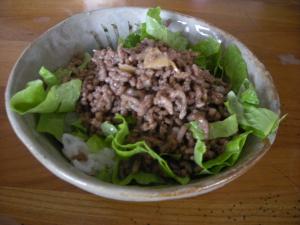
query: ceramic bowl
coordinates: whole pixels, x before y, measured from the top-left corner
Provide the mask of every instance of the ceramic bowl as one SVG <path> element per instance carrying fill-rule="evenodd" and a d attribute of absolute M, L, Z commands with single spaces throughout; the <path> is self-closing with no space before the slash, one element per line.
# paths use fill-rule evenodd
<path fill-rule="evenodd" d="M 63 156 L 55 144 L 42 134 L 35 130 L 35 121 L 33 115 L 20 116 L 9 109 L 9 101 L 13 94 L 23 88 L 27 82 L 37 78 L 39 68 L 43 65 L 51 70 L 66 65 L 75 53 L 97 49 L 108 46 L 116 47 L 118 38 L 127 36 L 129 32 L 136 29 L 140 23 L 144 21 L 147 9 L 142 8 L 122 7 L 120 8 L 110 8 L 81 13 L 70 17 L 51 28 L 30 44 L 23 52 L 13 68 L 9 78 L 5 94 L 6 108 L 9 120 L 16 134 L 28 149 L 47 169 L 60 178 L 84 190 L 103 197 L 127 201 L 157 201 L 190 197 L 206 193 L 221 187 L 235 179 L 252 167 L 268 150 L 275 139 L 275 135 L 264 141 L 253 138 L 248 140 L 245 148 L 238 162 L 233 166 L 216 175 L 194 180 L 186 185 L 161 186 L 155 187 L 119 186 L 101 181 L 86 175 L 72 166 Z M 186 37 L 193 43 L 201 39 L 211 36 L 216 38 L 226 45 L 233 43 L 238 46 L 247 64 L 250 78 L 254 84 L 263 105 L 279 114 L 280 110 L 279 98 L 270 75 L 263 65 L 245 45 L 229 34 L 211 25 L 200 19 L 168 11 L 162 11 L 162 18 L 170 23 L 170 29 L 183 32 Z"/>

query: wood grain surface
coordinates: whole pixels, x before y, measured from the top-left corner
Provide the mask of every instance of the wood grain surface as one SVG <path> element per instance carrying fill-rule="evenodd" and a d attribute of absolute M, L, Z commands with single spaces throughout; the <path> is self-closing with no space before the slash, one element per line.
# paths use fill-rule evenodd
<path fill-rule="evenodd" d="M 229 224 L 246 225 L 265 225 L 269 224 L 286 225 L 300 225 L 300 80 L 300 1 L 240 1 L 174 0 L 166 1 L 84 0 L 51 0 L 46 1 L 34 0 L 0 0 L 0 162 L 0 225 L 12 224 L 37 225 L 89 225 L 117 224 L 168 225 L 178 224 L 225 225 Z M 281 125 L 276 142 L 266 156 L 246 174 L 224 187 L 206 195 L 189 199 L 156 203 L 130 203 L 107 200 L 84 192 L 60 180 L 49 172 L 32 156 L 18 139 L 10 127 L 4 108 L 4 91 L 10 70 L 25 46 L 53 25 L 75 13 L 103 7 L 119 6 L 123 5 L 148 7 L 159 5 L 163 8 L 180 12 L 204 19 L 236 36 L 249 47 L 266 66 L 271 73 L 280 95 L 283 113 L 288 113 L 288 117 Z"/>

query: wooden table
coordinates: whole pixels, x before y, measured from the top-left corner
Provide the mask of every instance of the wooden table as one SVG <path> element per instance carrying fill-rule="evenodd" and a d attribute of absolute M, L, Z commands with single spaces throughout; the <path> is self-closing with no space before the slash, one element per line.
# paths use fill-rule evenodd
<path fill-rule="evenodd" d="M 107 224 L 139 224 L 148 225 L 185 224 L 218 225 L 235 224 L 260 225 L 273 224 L 284 225 L 300 224 L 300 97 L 300 1 L 210 1 L 200 0 L 182 1 L 132 1 L 118 0 L 104 1 L 54 0 L 48 1 L 30 0 L 0 0 L 0 9 L 0 152 L 0 224 L 48 225 L 61 224 L 71 225 L 92 224 L 98 225 Z M 180 12 L 204 19 L 236 36 L 249 47 L 266 66 L 271 73 L 279 92 L 282 104 L 282 111 L 289 114 L 287 118 L 281 125 L 276 142 L 268 153 L 257 165 L 244 175 L 225 187 L 208 194 L 190 199 L 155 203 L 130 203 L 108 200 L 86 193 L 62 181 L 50 173 L 31 155 L 17 138 L 11 128 L 6 116 L 3 97 L 7 78 L 13 65 L 24 48 L 33 40 L 46 30 L 63 19 L 75 13 L 102 7 L 119 6 L 121 5 L 154 6 L 159 5 L 163 8 Z"/>

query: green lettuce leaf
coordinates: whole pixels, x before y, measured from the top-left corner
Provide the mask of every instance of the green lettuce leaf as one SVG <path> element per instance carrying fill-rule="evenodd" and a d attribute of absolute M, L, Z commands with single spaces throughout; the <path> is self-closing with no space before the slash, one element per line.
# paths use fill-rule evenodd
<path fill-rule="evenodd" d="M 247 65 L 244 60 L 238 47 L 233 44 L 230 44 L 224 51 L 224 52 L 223 56 L 221 60 L 221 64 L 224 69 L 226 76 L 229 78 L 230 82 L 232 88 L 235 93 L 238 93 L 240 87 L 244 81 L 248 76 Z"/>
<path fill-rule="evenodd" d="M 52 86 L 50 90 L 47 95 L 45 100 L 35 107 L 31 109 L 24 113 L 41 113 L 62 112 L 70 112 L 75 111 L 75 106 L 78 99 L 80 95 L 81 85 L 81 81 L 78 79 L 74 79 L 62 84 L 57 86 Z"/>
<path fill-rule="evenodd" d="M 210 174 L 210 173 L 205 167 L 203 164 L 204 155 L 207 149 L 206 148 L 205 142 L 199 139 L 195 139 L 197 140 L 194 149 L 194 159 L 195 163 L 203 169 L 202 174 L 204 173 L 206 174 Z"/>
<path fill-rule="evenodd" d="M 115 115 L 115 119 L 121 121 L 121 122 L 118 126 L 118 130 L 117 132 L 114 136 L 112 140 L 112 147 L 120 158 L 127 159 L 137 154 L 144 153 L 146 153 L 150 155 L 153 159 L 157 160 L 162 170 L 167 176 L 172 178 L 174 179 L 181 184 L 185 184 L 189 182 L 189 177 L 180 177 L 174 174 L 174 173 L 170 168 L 165 160 L 162 158 L 145 143 L 145 141 L 139 141 L 135 143 L 127 144 L 125 144 L 126 139 L 129 133 L 129 131 L 127 123 L 124 117 L 119 114 Z"/>
<path fill-rule="evenodd" d="M 55 75 L 59 81 L 59 83 L 63 83 L 61 82 L 66 78 L 70 78 L 72 73 L 72 70 L 71 70 L 67 68 L 60 68 L 56 70 L 54 74 L 55 74 Z"/>
<path fill-rule="evenodd" d="M 91 60 L 91 55 L 90 54 L 86 52 L 85 54 L 84 52 L 84 56 L 82 64 L 78 67 L 81 71 L 82 70 L 86 68 Z"/>
<path fill-rule="evenodd" d="M 196 44 L 191 47 L 192 50 L 201 54 L 196 58 L 196 61 L 195 61 L 197 65 L 204 69 L 208 69 L 210 72 L 215 74 L 216 75 L 219 69 L 222 69 L 220 65 L 221 51 L 221 44 L 215 39 L 211 37 L 208 38 L 200 41 Z"/>
<path fill-rule="evenodd" d="M 60 103 L 60 96 L 57 95 L 57 90 L 58 86 L 54 85 L 56 86 L 52 86 L 47 94 L 46 98 L 41 103 L 30 109 L 23 113 L 51 113 L 57 111 L 58 108 Z"/>
<path fill-rule="evenodd" d="M 256 106 L 245 103 L 241 103 L 237 96 L 232 91 L 228 93 L 227 98 L 226 106 L 228 111 L 232 114 L 236 114 L 237 116 L 238 122 L 243 129 L 247 131 L 252 131 L 252 134 L 262 139 L 266 138 L 269 135 L 276 130 L 277 130 L 280 120 L 278 115 L 269 109 L 256 107 Z"/>
<path fill-rule="evenodd" d="M 71 112 L 75 110 L 75 106 L 78 99 L 80 95 L 81 85 L 81 81 L 78 79 L 74 79 L 70 81 L 59 85 L 55 85 L 51 87 L 47 94 L 43 87 L 43 83 L 39 80 L 33 81 L 28 83 L 26 88 L 15 94 L 11 99 L 11 108 L 20 114 L 33 113 L 41 113 L 64 112 Z"/>
<path fill-rule="evenodd" d="M 234 114 L 222 121 L 220 121 L 212 123 L 209 124 L 209 139 L 214 139 L 219 138 L 232 136 L 234 134 L 238 132 L 238 123 L 237 118 L 235 114 Z"/>
<path fill-rule="evenodd" d="M 126 177 L 122 179 L 119 178 L 118 173 L 119 169 L 120 159 L 118 159 L 113 169 L 112 178 L 112 183 L 119 185 L 127 185 L 133 182 L 134 181 L 138 184 L 144 185 L 155 184 L 161 184 L 163 183 L 163 179 L 158 176 L 154 174 L 144 172 L 140 171 L 136 173 L 132 173 L 130 174 Z"/>
<path fill-rule="evenodd" d="M 196 143 L 194 147 L 194 160 L 196 164 L 202 168 L 202 174 L 210 174 L 210 172 L 205 169 L 203 165 L 203 163 L 204 155 L 206 151 L 206 146 L 204 141 L 203 141 L 205 137 L 204 132 L 198 125 L 198 122 L 194 121 L 192 121 L 188 123 L 188 128 L 190 132 L 191 132 L 193 137 L 196 141 Z"/>
<path fill-rule="evenodd" d="M 207 57 L 206 57 L 202 55 L 203 56 L 198 56 L 195 60 L 195 62 L 199 67 L 203 69 L 208 69 L 209 71 L 210 63 Z"/>
<path fill-rule="evenodd" d="M 141 42 L 141 37 L 139 33 L 140 32 L 132 32 L 134 33 L 130 33 L 122 42 L 124 48 L 132 48 L 136 46 L 137 44 Z"/>
<path fill-rule="evenodd" d="M 38 122 L 36 129 L 40 132 L 45 132 L 50 134 L 54 136 L 57 140 L 61 141 L 61 136 L 62 138 L 63 133 L 70 133 L 75 136 L 78 137 L 84 141 L 88 140 L 89 138 L 87 133 L 87 129 L 83 126 L 80 119 L 74 120 L 75 119 L 71 117 L 74 117 L 73 113 L 61 113 L 56 112 L 52 113 L 43 113 L 39 115 L 39 119 Z"/>
<path fill-rule="evenodd" d="M 80 130 L 75 130 L 71 132 L 70 133 L 74 136 L 75 136 L 79 138 L 83 141 L 87 141 L 89 137 L 88 137 L 87 133 L 83 132 Z"/>
<path fill-rule="evenodd" d="M 243 123 L 247 123 L 245 122 L 244 113 L 244 109 L 243 104 L 239 101 L 237 97 L 233 91 L 230 91 L 227 95 L 227 101 L 224 103 L 227 109 L 230 114 L 234 114 L 238 117 L 237 118 L 239 124 Z"/>
<path fill-rule="evenodd" d="M 134 47 L 139 43 L 146 38 L 154 39 L 159 40 L 165 43 L 171 47 L 178 50 L 184 50 L 187 48 L 188 42 L 186 38 L 182 36 L 179 32 L 173 32 L 169 31 L 167 27 L 164 25 L 160 16 L 161 9 L 158 7 L 154 8 L 150 8 L 147 13 L 146 22 L 141 24 L 138 30 L 128 35 L 125 39 L 121 40 L 121 42 L 125 48 L 129 48 Z"/>
<path fill-rule="evenodd" d="M 289 114 L 284 114 L 281 118 L 276 121 L 273 126 L 271 132 L 271 134 L 276 132 L 279 126 L 279 125 L 283 119 L 284 120 L 287 116 Z"/>
<path fill-rule="evenodd" d="M 222 64 L 221 66 L 222 53 L 222 49 L 220 46 L 219 52 L 212 58 L 215 58 L 216 63 L 215 64 L 213 72 L 214 75 L 219 77 L 222 78 L 223 78 L 223 76 L 224 70 Z"/>
<path fill-rule="evenodd" d="M 171 47 L 178 50 L 185 50 L 188 44 L 188 42 L 186 38 L 182 36 L 179 32 L 173 32 L 169 31 L 167 27 L 162 24 L 162 21 L 160 15 L 160 9 L 161 8 L 157 7 L 155 8 L 149 9 L 147 15 L 145 25 L 142 25 L 142 29 L 146 28 L 146 33 L 152 37 L 157 40 L 159 40 L 165 43 Z"/>
<path fill-rule="evenodd" d="M 277 130 L 279 122 L 279 117 L 277 114 L 270 110 L 265 108 L 259 108 L 249 105 L 250 106 L 245 106 L 244 116 L 246 123 L 240 125 L 246 130 L 252 130 L 254 135 L 262 139 L 266 138 L 267 136 L 276 130 Z"/>
<path fill-rule="evenodd" d="M 172 32 L 168 30 L 165 26 L 161 24 L 154 18 L 150 16 L 147 16 L 146 21 L 146 32 L 150 35 L 157 40 L 159 40 L 165 43 L 171 47 L 177 50 L 185 50 L 188 44 L 188 42 L 186 38 L 182 36 L 179 32 Z"/>
<path fill-rule="evenodd" d="M 96 153 L 100 151 L 104 148 L 107 147 L 107 146 L 104 139 L 96 134 L 93 135 L 88 139 L 86 143 L 89 149 L 92 153 Z"/>
<path fill-rule="evenodd" d="M 77 79 L 73 79 L 68 82 L 61 84 L 57 89 L 57 94 L 59 97 L 60 105 L 58 111 L 61 112 L 70 112 L 75 111 L 75 109 L 76 103 L 80 96 L 81 86 L 82 83 L 81 80 Z"/>
<path fill-rule="evenodd" d="M 229 167 L 234 165 L 238 159 L 242 151 L 247 138 L 251 131 L 247 131 L 234 137 L 233 139 L 226 144 L 224 152 L 215 158 L 206 162 L 203 163 L 203 167 L 207 170 L 208 170 L 212 173 L 218 173 L 225 167 Z"/>
<path fill-rule="evenodd" d="M 105 168 L 101 170 L 96 174 L 96 178 L 97 178 L 103 181 L 111 183 L 112 182 L 113 182 L 112 178 L 113 172 L 111 168 Z"/>
<path fill-rule="evenodd" d="M 140 171 L 141 172 L 136 173 L 131 175 L 132 174 L 128 175 L 131 176 L 133 180 L 134 179 L 136 183 L 143 185 L 154 184 L 159 184 L 163 183 L 163 179 L 158 176 L 154 174 L 150 173 L 148 173 Z"/>
<path fill-rule="evenodd" d="M 211 37 L 208 38 L 200 41 L 199 42 L 191 47 L 192 50 L 200 53 L 204 56 L 206 56 L 206 57 L 214 55 L 218 53 L 220 49 L 220 43 L 215 39 Z"/>
<path fill-rule="evenodd" d="M 10 106 L 12 110 L 22 115 L 26 113 L 26 112 L 40 104 L 45 99 L 47 94 L 44 88 L 43 83 L 41 80 L 36 80 L 27 83 L 26 88 L 18 92 L 11 98 L 10 102 Z"/>
<path fill-rule="evenodd" d="M 147 16 L 151 17 L 156 20 L 159 24 L 162 24 L 162 20 L 160 16 L 161 10 L 161 8 L 160 7 L 156 7 L 154 8 L 150 8 L 147 13 Z"/>
<path fill-rule="evenodd" d="M 69 133 L 81 139 L 81 140 L 85 141 L 89 138 L 88 135 L 87 128 L 83 125 L 82 121 L 77 113 L 73 112 L 69 113 L 67 113 L 65 119 L 65 126 L 64 133 Z"/>
<path fill-rule="evenodd" d="M 145 38 L 152 39 L 154 38 L 152 37 L 150 37 L 152 36 L 148 34 L 146 28 L 146 23 L 141 23 L 139 30 L 140 40 L 141 41 L 145 39 Z"/>
<path fill-rule="evenodd" d="M 64 113 L 49 113 L 45 114 L 40 114 L 38 122 L 36 129 L 39 132 L 48 133 L 54 136 L 57 140 L 61 141 L 61 138 L 64 132 L 64 123 L 66 114 Z"/>
<path fill-rule="evenodd" d="M 44 67 L 42 66 L 40 70 L 39 71 L 39 75 L 41 76 L 48 87 L 51 87 L 55 85 L 61 84 L 65 78 L 70 78 L 71 74 L 72 74 L 72 70 L 71 70 L 67 68 L 60 68 L 58 69 L 53 73 Z"/>
<path fill-rule="evenodd" d="M 42 66 L 39 71 L 39 75 L 41 76 L 48 87 L 51 87 L 55 85 L 59 84 L 59 80 L 57 79 L 56 75 L 52 73 L 52 72 L 48 70 L 44 67 Z"/>
<path fill-rule="evenodd" d="M 83 132 L 87 133 L 87 129 L 83 124 L 81 119 L 79 118 L 78 118 L 70 124 L 73 129 L 79 130 Z"/>
<path fill-rule="evenodd" d="M 254 88 L 254 87 L 251 82 L 247 79 L 245 79 L 239 90 L 238 95 L 239 100 L 243 103 L 246 103 L 258 106 L 259 104 L 259 99 Z"/>
<path fill-rule="evenodd" d="M 150 8 L 147 13 L 147 16 L 149 16 L 153 18 L 160 24 L 162 24 L 162 20 L 160 16 L 161 9 L 159 8 L 161 7 L 157 7 L 155 8 Z M 145 22 L 143 23 L 141 23 L 140 27 L 138 31 L 138 32 L 140 36 L 140 42 L 146 38 L 150 39 L 154 39 L 151 35 L 147 33 L 147 27 Z"/>
<path fill-rule="evenodd" d="M 196 121 L 192 121 L 187 124 L 189 125 L 187 125 L 192 134 L 194 138 L 194 139 L 199 140 L 204 140 L 205 136 L 204 132 L 203 130 L 199 128 L 199 123 Z"/>
<path fill-rule="evenodd" d="M 196 143 L 194 149 L 194 160 L 196 164 L 202 168 L 201 175 L 208 174 L 214 174 L 220 172 L 220 170 L 227 166 L 231 166 L 237 161 L 242 150 L 247 137 L 251 131 L 246 132 L 235 137 L 230 141 L 226 144 L 224 152 L 214 159 L 204 162 L 203 161 L 206 150 L 206 146 L 204 141 L 203 130 L 199 126 L 195 126 L 191 121 L 189 124 L 189 129 L 196 140 Z"/>

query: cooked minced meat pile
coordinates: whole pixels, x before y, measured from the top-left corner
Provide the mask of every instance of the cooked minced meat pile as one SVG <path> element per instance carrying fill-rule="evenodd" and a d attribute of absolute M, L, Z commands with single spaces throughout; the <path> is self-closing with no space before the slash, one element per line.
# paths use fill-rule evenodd
<path fill-rule="evenodd" d="M 117 113 L 135 118 L 135 122 L 132 126 L 131 134 L 128 138 L 129 143 L 144 139 L 148 145 L 167 160 L 171 168 L 179 176 L 192 176 L 202 169 L 194 163 L 193 156 L 195 141 L 185 124 L 191 121 L 198 121 L 203 130 L 208 134 L 208 123 L 225 119 L 229 115 L 224 105 L 225 97 L 230 89 L 228 84 L 210 74 L 208 70 L 202 70 L 194 63 L 197 53 L 190 51 L 176 51 L 160 42 L 146 39 L 135 48 L 126 49 L 121 46 L 115 51 L 109 48 L 94 51 L 92 61 L 84 71 L 74 71 L 83 82 L 81 97 L 78 107 L 78 111 L 81 115 L 84 122 L 92 133 L 100 132 L 100 124 L 106 121 L 113 121 L 113 117 Z M 122 161 L 120 168 L 120 174 L 123 178 L 131 172 L 138 171 L 153 172 L 163 175 L 160 170 L 158 164 L 147 155 L 140 154 L 126 161 Z M 207 141 L 207 151 L 204 156 L 204 160 L 212 159 L 224 151 L 224 147 L 229 139 L 223 138 Z M 80 57 L 71 62 L 70 68 L 75 67 L 81 63 Z"/>

